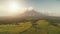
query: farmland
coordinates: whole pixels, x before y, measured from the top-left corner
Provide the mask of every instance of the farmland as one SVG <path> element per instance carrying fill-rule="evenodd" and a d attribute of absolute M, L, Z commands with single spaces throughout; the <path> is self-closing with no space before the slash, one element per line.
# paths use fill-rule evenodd
<path fill-rule="evenodd" d="M 19 25 L 11 24 L 4 25 L 0 25 L 0 34 L 60 34 L 60 23 L 58 23 L 58 26 L 56 26 L 50 25 L 48 21 L 44 20 L 39 20 L 35 23 L 38 24 L 33 26 L 33 23 L 32 25 L 31 21 L 23 23 L 24 22 L 20 22 Z"/>

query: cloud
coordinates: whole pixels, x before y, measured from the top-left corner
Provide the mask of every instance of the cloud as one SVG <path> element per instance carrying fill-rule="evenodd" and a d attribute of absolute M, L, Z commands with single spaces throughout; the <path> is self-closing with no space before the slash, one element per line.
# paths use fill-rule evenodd
<path fill-rule="evenodd" d="M 28 9 L 29 10 L 33 10 L 34 9 L 31 5 Z"/>

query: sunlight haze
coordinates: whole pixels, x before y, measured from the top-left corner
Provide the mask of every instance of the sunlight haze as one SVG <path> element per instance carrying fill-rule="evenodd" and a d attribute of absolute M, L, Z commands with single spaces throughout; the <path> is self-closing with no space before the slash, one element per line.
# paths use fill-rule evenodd
<path fill-rule="evenodd" d="M 0 16 L 5 16 L 14 15 L 19 13 L 23 13 L 29 6 L 30 8 L 28 9 L 31 10 L 33 9 L 32 6 L 33 8 L 34 6 L 34 10 L 35 10 L 42 13 L 46 15 L 53 16 L 60 16 L 60 1 L 58 0 L 0 0 Z M 31 7 L 30 7 L 30 6 L 31 6 Z"/>

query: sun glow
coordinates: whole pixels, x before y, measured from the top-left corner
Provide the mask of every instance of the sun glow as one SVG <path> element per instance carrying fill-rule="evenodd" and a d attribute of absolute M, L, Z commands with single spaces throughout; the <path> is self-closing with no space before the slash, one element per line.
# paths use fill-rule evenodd
<path fill-rule="evenodd" d="M 17 12 L 18 8 L 18 3 L 14 2 L 10 2 L 8 6 L 8 11 L 9 15 L 15 15 L 18 11 Z"/>
<path fill-rule="evenodd" d="M 9 8 L 12 10 L 17 10 L 17 4 L 15 3 L 11 4 L 10 3 Z"/>
<path fill-rule="evenodd" d="M 24 11 L 28 10 L 27 9 L 26 7 L 22 6 L 22 4 L 20 5 L 17 3 L 11 3 L 9 4 L 9 8 L 8 12 L 10 16 L 11 16 L 24 13 Z M 19 6 L 18 7 L 18 5 L 19 5 Z"/>
<path fill-rule="evenodd" d="M 2 16 L 16 16 L 16 15 L 24 13 L 27 9 L 27 7 L 23 6 L 23 4 L 16 1 L 11 1 L 7 2 L 7 4 L 4 4 L 7 6 L 2 6 L 1 9 L 3 10 L 0 10 L 1 11 L 3 12 L 0 13 Z"/>
<path fill-rule="evenodd" d="M 22 11 L 24 7 L 23 7 L 21 3 L 19 4 L 18 2 L 14 1 L 15 2 L 10 2 L 8 6 L 8 11 L 9 15 L 13 16 L 14 15 L 19 14 L 17 13 L 22 13 L 24 11 Z"/>
<path fill-rule="evenodd" d="M 14 2 L 13 2 L 9 4 L 9 9 L 13 11 L 16 11 L 18 8 L 18 3 Z"/>

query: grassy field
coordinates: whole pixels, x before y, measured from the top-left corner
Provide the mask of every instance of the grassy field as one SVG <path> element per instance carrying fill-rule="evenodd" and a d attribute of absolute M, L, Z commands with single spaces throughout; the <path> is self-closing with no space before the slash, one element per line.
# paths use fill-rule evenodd
<path fill-rule="evenodd" d="M 38 24 L 34 26 L 36 27 L 32 26 L 32 23 L 30 21 L 25 23 L 21 23 L 23 22 L 19 23 L 19 25 L 12 25 L 6 24 L 8 25 L 0 25 L 0 34 L 60 34 L 60 24 L 58 24 L 58 26 L 49 25 L 49 22 L 45 20 L 40 20 L 35 23 Z"/>

